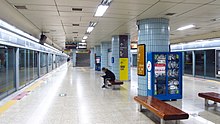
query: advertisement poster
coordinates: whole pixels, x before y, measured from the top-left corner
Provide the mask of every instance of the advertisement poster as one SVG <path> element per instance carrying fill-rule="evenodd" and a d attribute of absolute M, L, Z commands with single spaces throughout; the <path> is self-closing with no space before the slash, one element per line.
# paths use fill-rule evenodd
<path fill-rule="evenodd" d="M 169 54 L 168 57 L 168 90 L 169 94 L 179 94 L 180 85 L 178 84 L 180 84 L 179 81 L 179 56 L 178 54 Z"/>
<path fill-rule="evenodd" d="M 155 75 L 155 93 L 154 93 L 155 95 L 160 94 L 165 94 L 166 92 L 166 55 L 164 54 L 155 54 L 154 57 L 154 63 L 155 71 L 154 69 L 155 73 L 154 71 Z"/>
<path fill-rule="evenodd" d="M 156 54 L 155 57 L 155 65 L 154 63 L 155 69 L 155 73 L 156 77 L 161 76 L 165 76 L 165 75 L 166 71 L 165 73 L 166 69 L 166 56 L 163 54 L 158 55 L 160 54 Z"/>
<path fill-rule="evenodd" d="M 128 80 L 128 58 L 120 58 L 120 80 Z"/>
<path fill-rule="evenodd" d="M 146 74 L 145 58 L 145 44 L 141 44 L 137 46 L 139 47 L 138 48 L 137 63 L 137 72 L 139 76 L 145 76 Z"/>

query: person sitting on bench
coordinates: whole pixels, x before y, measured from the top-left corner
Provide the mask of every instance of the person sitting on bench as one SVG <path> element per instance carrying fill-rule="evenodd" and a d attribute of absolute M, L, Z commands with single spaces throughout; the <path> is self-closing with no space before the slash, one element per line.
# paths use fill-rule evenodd
<path fill-rule="evenodd" d="M 104 80 L 104 86 L 103 84 L 102 88 L 107 88 L 107 81 L 115 81 L 115 74 L 106 68 L 105 69 L 103 66 L 102 71 L 106 74 L 102 76 Z"/>

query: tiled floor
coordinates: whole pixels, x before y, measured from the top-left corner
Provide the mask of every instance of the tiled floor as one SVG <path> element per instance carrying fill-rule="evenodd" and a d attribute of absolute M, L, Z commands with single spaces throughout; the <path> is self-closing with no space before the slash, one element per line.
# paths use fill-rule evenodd
<path fill-rule="evenodd" d="M 151 118 L 150 120 L 146 115 L 146 113 L 141 113 L 137 111 L 137 105 L 132 98 L 137 94 L 137 83 L 136 68 L 132 69 L 132 82 L 126 82 L 120 90 L 102 89 L 102 80 L 100 77 L 100 72 L 96 72 L 88 68 L 74 68 L 70 66 L 69 68 L 65 65 L 56 72 L 50 74 L 41 80 L 45 81 L 32 92 L 12 106 L 0 116 L 0 124 L 151 124 L 158 123 L 157 119 Z M 182 121 L 180 122 L 184 124 L 214 124 L 212 123 L 220 124 L 220 110 L 218 107 L 218 111 L 213 111 L 212 107 L 207 112 L 204 108 L 204 100 L 199 98 L 197 95 L 198 92 L 213 91 L 220 92 L 220 83 L 203 79 L 188 77 L 184 77 L 184 95 L 183 100 L 174 101 L 169 103 L 181 109 L 190 114 L 190 119 Z M 66 96 L 59 96 L 59 94 L 66 94 Z M 171 121 L 166 123 L 172 123 Z"/>

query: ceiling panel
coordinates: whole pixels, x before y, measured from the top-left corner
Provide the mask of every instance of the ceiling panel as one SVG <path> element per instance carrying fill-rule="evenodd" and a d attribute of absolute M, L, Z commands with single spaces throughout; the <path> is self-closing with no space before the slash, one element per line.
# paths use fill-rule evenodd
<path fill-rule="evenodd" d="M 56 11 L 56 6 L 52 5 L 36 5 L 30 4 L 32 5 L 26 5 L 27 9 L 31 11 L 44 11 L 42 12 L 49 11 Z"/>
<path fill-rule="evenodd" d="M 115 1 L 114 4 L 110 4 L 112 5 L 108 8 L 117 9 L 130 10 L 137 11 L 141 11 L 142 9 L 142 11 L 148 8 L 149 7 L 151 6 L 148 4 L 136 4 L 134 7 L 134 4 L 130 3 L 124 3 Z"/>
<path fill-rule="evenodd" d="M 187 3 L 191 3 L 200 4 L 204 4 L 209 3 L 214 1 L 212 0 L 185 0 L 182 2 Z"/>
<path fill-rule="evenodd" d="M 26 5 L 30 4 L 41 5 L 55 5 L 54 0 L 7 0 L 8 2 L 13 4 L 16 5 Z"/>
<path fill-rule="evenodd" d="M 60 16 L 64 16 L 73 17 L 80 17 L 78 16 L 85 17 L 93 17 L 93 13 L 81 13 L 67 12 L 60 12 Z"/>
<path fill-rule="evenodd" d="M 80 8 L 82 7 L 68 6 L 58 6 L 58 10 L 61 12 L 68 12 L 79 13 L 83 13 L 81 12 L 86 13 L 95 13 L 96 9 L 96 7 L 84 7 L 83 6 L 82 11 L 78 12 L 76 11 L 72 11 L 72 8 Z"/>
<path fill-rule="evenodd" d="M 170 19 L 171 35 L 171 39 L 186 37 L 220 30 L 220 21 L 210 21 L 216 18 L 220 18 L 220 0 L 152 0 L 113 0 L 110 6 L 106 12 L 103 17 L 94 17 L 95 12 L 98 5 L 100 4 L 101 0 L 55 0 L 56 4 L 53 0 L 7 0 L 12 6 L 17 5 L 26 5 L 27 10 L 17 10 L 22 14 L 36 26 L 40 29 L 40 30 L 50 32 L 45 35 L 54 38 L 58 44 L 60 40 L 61 41 L 60 45 L 63 45 L 63 41 L 68 40 L 74 40 L 74 36 L 77 37 L 75 40 L 81 40 L 83 36 L 84 36 L 90 21 L 98 22 L 98 23 L 93 31 L 90 35 L 87 41 L 90 46 L 98 44 L 103 41 L 111 41 L 111 36 L 114 35 L 127 34 L 127 33 L 131 34 L 131 39 L 133 40 L 137 39 L 136 21 L 140 19 L 151 18 L 156 17 L 161 18 L 161 17 Z M 201 29 L 192 29 L 184 31 L 178 31 L 175 29 L 188 24 L 194 24 Z M 72 11 L 72 8 L 82 8 L 81 12 Z M 170 16 L 164 15 L 168 13 L 175 13 L 175 15 Z M 72 24 L 80 24 L 76 27 L 72 26 Z M 79 33 L 72 33 L 77 32 Z"/>
<path fill-rule="evenodd" d="M 150 18 L 159 17 L 160 17 L 159 14 L 165 11 L 166 11 L 176 5 L 177 5 L 177 3 L 163 2 L 159 2 L 159 3 L 153 6 L 139 16 L 138 15 L 138 19 Z"/>
<path fill-rule="evenodd" d="M 83 7 L 89 7 L 93 6 L 94 7 L 98 6 L 98 5 L 100 2 L 100 0 L 56 0 L 58 6 L 68 6 Z"/>
<path fill-rule="evenodd" d="M 46 17 L 50 18 L 47 16 L 57 16 L 58 18 L 59 15 L 57 11 L 49 11 L 45 12 L 39 11 L 34 11 L 24 10 L 20 10 L 20 12 L 24 15 L 29 16 L 30 15 L 31 16 L 42 17 Z"/>
<path fill-rule="evenodd" d="M 188 4 L 180 3 L 173 6 L 173 7 L 166 10 L 167 11 L 162 11 L 162 13 L 160 13 L 160 16 L 163 16 L 168 13 L 174 13 L 176 14 L 170 18 L 174 17 L 175 19 L 175 15 L 179 15 L 183 14 L 187 12 L 200 6 L 199 4 L 195 5 L 196 4 Z"/>
<path fill-rule="evenodd" d="M 171 2 L 180 3 L 186 0 L 161 0 L 159 1 L 166 2 Z"/>
<path fill-rule="evenodd" d="M 141 5 L 146 4 L 150 5 L 154 4 L 160 0 L 114 0 L 113 2 L 117 4 L 118 2 L 126 4 L 127 3 L 135 5 L 139 4 L 143 4 Z"/>

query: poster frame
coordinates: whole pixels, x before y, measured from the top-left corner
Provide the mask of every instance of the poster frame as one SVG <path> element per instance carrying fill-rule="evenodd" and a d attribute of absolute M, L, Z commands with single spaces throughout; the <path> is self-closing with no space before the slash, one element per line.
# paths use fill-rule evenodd
<path fill-rule="evenodd" d="M 143 54 L 144 60 L 143 59 L 144 63 L 143 66 L 145 67 L 143 67 L 145 71 L 143 73 L 139 73 L 138 69 L 139 71 L 139 62 L 137 62 L 137 75 L 140 76 L 146 76 L 146 45 L 144 44 L 139 44 L 137 45 L 138 53 L 136 53 L 139 54 L 139 51 L 140 47 L 145 47 L 143 48 L 144 50 L 144 54 L 143 52 L 144 56 Z M 137 55 L 137 59 L 138 58 L 140 57 Z"/>

